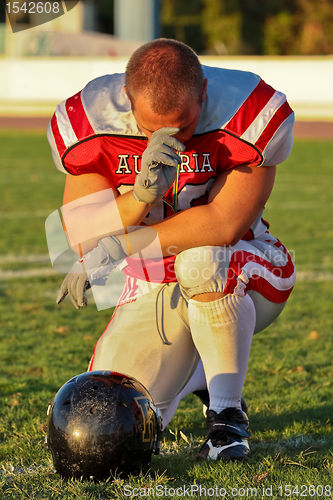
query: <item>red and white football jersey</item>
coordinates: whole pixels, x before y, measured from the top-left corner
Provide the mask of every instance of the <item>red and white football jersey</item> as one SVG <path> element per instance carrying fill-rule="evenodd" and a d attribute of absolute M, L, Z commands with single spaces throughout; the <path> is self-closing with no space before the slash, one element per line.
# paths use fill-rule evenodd
<path fill-rule="evenodd" d="M 172 186 L 165 195 L 164 201 L 155 205 L 144 222 L 152 224 L 170 215 L 176 198 L 178 212 L 195 205 L 207 203 L 208 195 L 216 177 L 222 172 L 241 165 L 258 166 L 268 166 L 275 165 L 285 160 L 291 151 L 293 140 L 294 113 L 287 102 L 284 94 L 275 90 L 254 73 L 209 67 L 203 67 L 205 76 L 208 80 L 207 94 L 194 135 L 186 144 L 186 150 L 180 154 L 182 161 L 179 171 L 179 180 L 177 194 Z M 89 173 L 99 173 L 109 178 L 113 186 L 122 194 L 133 187 L 136 175 L 140 170 L 141 155 L 147 146 L 148 139 L 140 130 L 131 111 L 130 103 L 123 89 L 125 74 L 114 74 L 100 77 L 88 83 L 83 90 L 59 104 L 50 122 L 47 134 L 56 166 L 60 171 L 73 175 Z M 261 213 L 243 239 L 255 238 L 267 230 L 267 225 L 261 220 Z M 166 276 L 164 281 L 174 281 L 173 257 L 167 257 L 165 261 Z"/>

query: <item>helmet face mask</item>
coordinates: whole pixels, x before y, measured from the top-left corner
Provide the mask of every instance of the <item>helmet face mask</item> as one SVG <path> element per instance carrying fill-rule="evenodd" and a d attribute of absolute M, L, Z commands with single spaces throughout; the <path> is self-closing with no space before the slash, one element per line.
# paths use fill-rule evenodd
<path fill-rule="evenodd" d="M 143 385 L 131 377 L 111 371 L 96 371 L 81 374 L 68 381 L 57 393 L 48 410 L 48 445 L 51 451 L 56 471 L 64 477 L 104 479 L 114 474 L 123 475 L 136 474 L 149 468 L 152 452 L 158 452 L 161 423 L 150 395 Z"/>

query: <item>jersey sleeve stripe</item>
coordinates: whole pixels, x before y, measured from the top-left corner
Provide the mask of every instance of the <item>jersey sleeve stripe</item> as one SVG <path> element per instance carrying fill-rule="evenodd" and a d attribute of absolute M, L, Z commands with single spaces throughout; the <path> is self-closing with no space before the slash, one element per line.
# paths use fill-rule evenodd
<path fill-rule="evenodd" d="M 276 112 L 286 100 L 286 98 L 284 94 L 280 92 L 276 91 L 253 121 L 246 131 L 242 134 L 241 138 L 253 144 L 255 144 L 258 139 L 261 135 L 263 131 Z"/>
<path fill-rule="evenodd" d="M 77 142 L 77 138 L 67 114 L 66 105 L 66 101 L 63 101 L 57 106 L 56 113 L 57 122 L 60 134 L 64 143 L 67 148 L 71 146 Z"/>
<path fill-rule="evenodd" d="M 248 129 L 251 124 L 275 93 L 274 89 L 262 80 L 258 84 L 241 106 L 230 121 L 225 125 L 225 129 L 240 136 Z"/>
<path fill-rule="evenodd" d="M 54 139 L 60 158 L 61 158 L 64 153 L 67 149 L 59 129 L 56 114 L 55 112 L 51 120 L 51 128 Z"/>
<path fill-rule="evenodd" d="M 257 146 L 262 152 L 268 143 L 272 138 L 278 129 L 289 116 L 293 111 L 289 105 L 287 101 L 285 101 L 276 112 L 264 130 L 255 144 L 256 148 Z"/>
<path fill-rule="evenodd" d="M 90 123 L 88 119 L 85 111 L 83 105 L 81 97 L 81 91 L 66 100 L 66 110 L 68 118 L 75 134 L 78 140 L 80 140 L 94 134 L 95 132 Z"/>

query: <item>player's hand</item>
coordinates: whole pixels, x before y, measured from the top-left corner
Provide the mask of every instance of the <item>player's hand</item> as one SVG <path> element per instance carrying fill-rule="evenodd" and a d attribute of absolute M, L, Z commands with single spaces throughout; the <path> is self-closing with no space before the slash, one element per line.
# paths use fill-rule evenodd
<path fill-rule="evenodd" d="M 185 146 L 173 136 L 180 130 L 177 128 L 166 127 L 158 130 L 153 133 L 150 139 L 147 147 L 142 156 L 140 173 L 136 176 L 133 195 L 136 200 L 150 204 L 154 203 L 162 196 L 163 196 L 173 183 L 176 175 L 177 165 L 181 163 L 181 157 L 174 151 L 185 151 Z"/>
<path fill-rule="evenodd" d="M 114 236 L 110 236 L 101 239 L 96 247 L 75 262 L 63 281 L 57 295 L 56 303 L 60 304 L 65 298 L 68 295 L 75 308 L 79 309 L 87 305 L 86 290 L 90 288 L 91 284 L 104 284 L 108 276 L 120 262 L 124 260 L 127 256 L 123 250 L 118 238 Z"/>

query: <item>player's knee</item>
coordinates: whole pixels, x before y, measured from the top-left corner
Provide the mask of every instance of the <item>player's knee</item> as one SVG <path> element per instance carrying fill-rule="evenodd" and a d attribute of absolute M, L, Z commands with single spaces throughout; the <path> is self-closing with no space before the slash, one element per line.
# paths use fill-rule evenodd
<path fill-rule="evenodd" d="M 232 247 L 222 247 L 205 246 L 201 247 L 197 247 L 183 251 L 177 257 L 175 263 L 175 272 L 183 295 L 187 300 L 199 294 L 210 293 L 223 292 L 227 278 L 229 264 L 232 251 Z"/>

